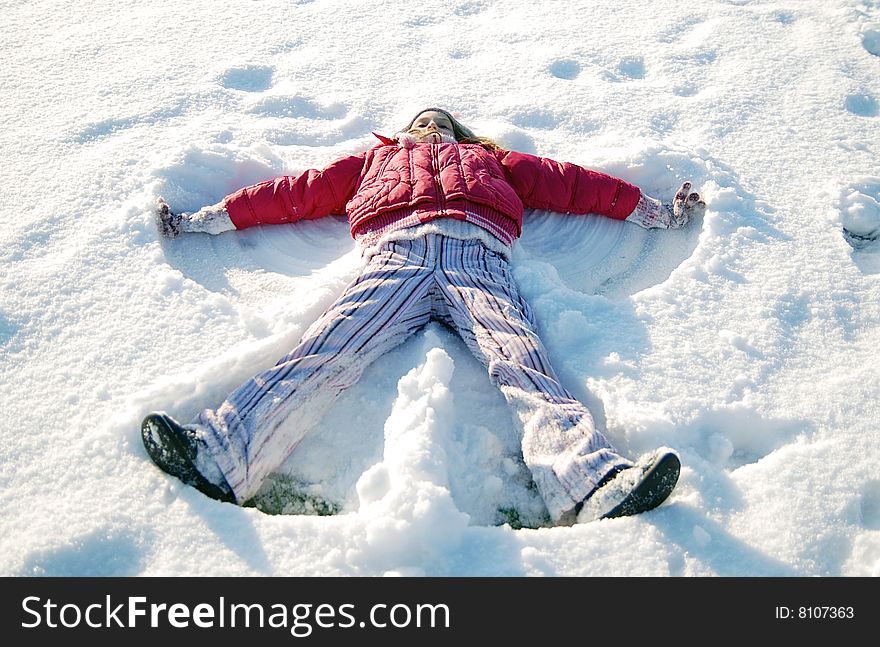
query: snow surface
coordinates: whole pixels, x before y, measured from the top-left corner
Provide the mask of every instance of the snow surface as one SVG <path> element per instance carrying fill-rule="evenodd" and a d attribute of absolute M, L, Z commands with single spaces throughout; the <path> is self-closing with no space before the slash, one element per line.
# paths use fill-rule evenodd
<path fill-rule="evenodd" d="M 406 2 L 117 0 L 0 2 L 2 191 L 0 230 L 0 489 L 0 575 L 880 575 L 880 368 L 880 163 L 880 4 L 875 0 L 721 0 L 688 2 L 467 0 Z M 643 516 L 548 528 L 542 503 L 530 488 L 503 399 L 459 339 L 434 323 L 372 366 L 323 420 L 302 421 L 318 426 L 262 493 L 261 510 L 217 503 L 155 469 L 142 448 L 137 427 L 145 413 L 159 408 L 185 420 L 288 351 L 306 327 L 358 272 L 358 256 L 343 219 L 160 240 L 150 210 L 158 194 L 180 210 L 195 210 L 250 182 L 316 167 L 372 145 L 371 129 L 389 134 L 431 104 L 449 107 L 476 130 L 509 147 L 618 174 L 667 201 L 682 179 L 691 179 L 710 205 L 704 219 L 678 231 L 649 231 L 599 218 L 531 212 L 514 255 L 514 269 L 564 384 L 593 409 L 600 428 L 631 457 L 664 444 L 678 449 L 684 462 L 679 487 L 665 505 Z"/>

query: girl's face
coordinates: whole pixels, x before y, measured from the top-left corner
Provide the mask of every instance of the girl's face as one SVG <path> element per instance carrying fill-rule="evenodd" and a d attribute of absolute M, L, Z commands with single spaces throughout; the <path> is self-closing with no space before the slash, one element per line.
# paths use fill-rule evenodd
<path fill-rule="evenodd" d="M 436 143 L 447 142 L 452 143 L 456 142 L 453 130 L 453 125 L 450 119 L 443 113 L 435 111 L 426 111 L 417 117 L 408 131 L 408 134 L 415 136 L 417 142 L 424 143 Z"/>

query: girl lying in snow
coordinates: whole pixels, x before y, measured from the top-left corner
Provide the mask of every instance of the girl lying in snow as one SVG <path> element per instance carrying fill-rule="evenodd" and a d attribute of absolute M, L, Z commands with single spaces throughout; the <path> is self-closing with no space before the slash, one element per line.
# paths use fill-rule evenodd
<path fill-rule="evenodd" d="M 668 497 L 677 482 L 681 463 L 675 452 L 663 447 L 633 462 L 621 455 L 595 427 L 590 412 L 560 384 L 539 337 L 531 310 L 519 293 L 509 264 L 510 248 L 520 234 L 524 207 L 576 214 L 596 213 L 649 228 L 680 228 L 705 209 L 705 202 L 684 183 L 669 206 L 649 197 L 629 183 L 574 165 L 503 149 L 473 133 L 445 110 L 432 108 L 419 113 L 394 139 L 378 136 L 380 143 L 366 152 L 337 159 L 322 171 L 311 170 L 246 187 L 195 213 L 176 214 L 159 198 L 159 225 L 165 237 L 187 232 L 219 233 L 260 224 L 287 223 L 345 213 L 353 235 L 362 248 L 366 264 L 358 277 L 308 330 L 291 353 L 232 392 L 218 408 L 205 410 L 185 426 L 163 413 L 153 413 L 143 420 L 142 434 L 147 453 L 160 468 L 215 499 L 241 504 L 254 496 L 266 477 L 292 453 L 304 434 L 293 422 L 304 408 L 327 407 L 340 392 L 357 381 L 367 366 L 435 318 L 458 332 L 511 405 L 526 464 L 555 524 L 635 514 L 657 507 Z"/>

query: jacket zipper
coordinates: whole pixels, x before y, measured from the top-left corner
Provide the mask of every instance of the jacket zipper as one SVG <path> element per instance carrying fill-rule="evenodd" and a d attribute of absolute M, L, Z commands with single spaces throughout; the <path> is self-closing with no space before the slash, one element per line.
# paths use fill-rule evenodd
<path fill-rule="evenodd" d="M 439 200 L 438 209 L 440 217 L 445 217 L 445 197 L 442 186 L 440 176 L 439 151 L 439 144 L 431 144 L 432 156 L 432 163 L 434 170 L 434 178 Z"/>

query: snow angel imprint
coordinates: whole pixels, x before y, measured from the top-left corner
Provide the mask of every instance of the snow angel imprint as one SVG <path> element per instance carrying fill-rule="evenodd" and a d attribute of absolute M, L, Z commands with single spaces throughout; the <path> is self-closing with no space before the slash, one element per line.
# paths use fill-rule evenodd
<path fill-rule="evenodd" d="M 660 505 L 674 489 L 681 468 L 677 453 L 664 447 L 633 460 L 623 456 L 595 426 L 590 411 L 558 382 L 529 307 L 517 289 L 509 264 L 511 247 L 520 235 L 524 208 L 535 208 L 573 214 L 593 213 L 651 228 L 679 228 L 706 207 L 687 182 L 667 205 L 625 181 L 576 165 L 504 149 L 475 134 L 446 110 L 432 108 L 422 111 L 394 137 L 377 136 L 380 143 L 364 152 L 335 160 L 327 167 L 252 185 L 194 213 L 174 213 L 160 197 L 157 216 L 162 234 L 171 237 L 187 232 L 221 233 L 261 224 L 286 223 L 344 213 L 364 256 L 364 269 L 304 335 L 289 354 L 233 391 L 217 408 L 204 410 L 186 425 L 163 413 L 151 413 L 142 424 L 142 437 L 149 456 L 160 468 L 213 498 L 240 505 L 254 496 L 264 481 L 295 450 L 305 431 L 285 422 L 307 409 L 330 405 L 334 396 L 355 382 L 369 364 L 434 319 L 457 331 L 508 402 L 522 445 L 522 455 L 553 522 L 561 524 L 640 513 Z"/>

